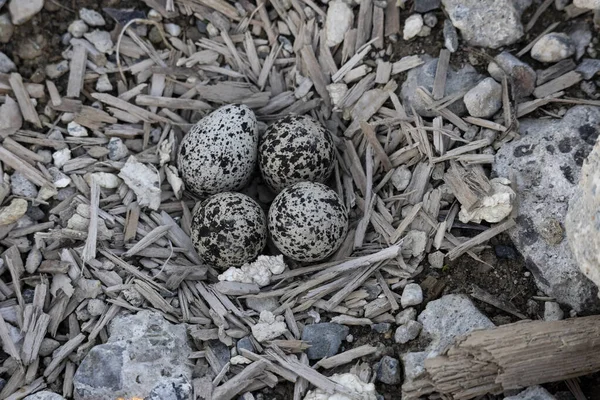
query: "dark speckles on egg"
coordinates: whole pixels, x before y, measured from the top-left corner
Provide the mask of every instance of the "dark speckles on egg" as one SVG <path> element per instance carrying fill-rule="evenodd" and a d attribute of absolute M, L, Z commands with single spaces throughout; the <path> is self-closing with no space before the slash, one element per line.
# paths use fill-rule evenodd
<path fill-rule="evenodd" d="M 297 261 L 308 262 L 320 261 L 328 257 L 336 251 L 342 243 L 347 233 L 348 227 L 348 215 L 345 207 L 336 192 L 323 184 L 310 182 L 299 182 L 285 189 L 274 199 L 268 214 L 268 225 L 270 234 L 274 244 L 285 255 Z"/>
<path fill-rule="evenodd" d="M 191 227 L 191 239 L 199 255 L 204 262 L 220 268 L 239 267 L 245 263 L 253 261 L 262 251 L 266 245 L 267 235 L 267 227 L 266 218 L 260 206 L 251 198 L 243 194 L 231 192 L 226 192 L 211 196 L 200 205 L 193 216 Z"/>
<path fill-rule="evenodd" d="M 177 165 L 187 189 L 201 197 L 226 191 L 239 190 L 247 184 L 256 165 L 258 142 L 258 131 L 256 118 L 252 110 L 243 105 L 227 105 L 216 110 L 195 124 L 183 139 L 179 148 Z"/>
<path fill-rule="evenodd" d="M 292 115 L 279 120 L 272 124 L 261 138 L 258 157 L 259 167 L 264 180 L 274 191 L 278 192 L 289 186 L 301 181 L 325 182 L 331 174 L 334 166 L 335 155 L 334 146 L 330 133 L 317 121 L 307 116 L 298 116 Z"/>

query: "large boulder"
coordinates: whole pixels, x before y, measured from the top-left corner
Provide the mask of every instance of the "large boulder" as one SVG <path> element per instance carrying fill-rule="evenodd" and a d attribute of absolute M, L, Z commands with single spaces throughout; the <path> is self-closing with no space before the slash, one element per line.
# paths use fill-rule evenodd
<path fill-rule="evenodd" d="M 520 122 L 521 138 L 506 144 L 498 151 L 493 169 L 496 175 L 510 179 L 514 176 L 517 192 L 518 215 L 516 219 L 518 225 L 509 231 L 509 235 L 525 259 L 527 268 L 531 271 L 540 289 L 560 302 L 572 307 L 576 312 L 598 310 L 599 303 L 596 294 L 598 289 L 580 271 L 564 235 L 563 227 L 569 204 L 574 195 L 583 163 L 595 143 L 600 125 L 600 107 L 578 106 L 569 110 L 562 120 L 550 119 L 527 119 Z"/>
<path fill-rule="evenodd" d="M 123 398 L 140 398 L 170 400 L 188 400 L 193 398 L 191 384 L 192 370 L 186 361 L 191 351 L 185 325 L 174 325 L 166 321 L 158 312 L 142 311 L 133 315 L 118 316 L 111 322 L 109 331 L 110 335 L 107 343 L 93 347 L 80 365 L 74 377 L 74 399 L 79 400 L 89 400 Z"/>

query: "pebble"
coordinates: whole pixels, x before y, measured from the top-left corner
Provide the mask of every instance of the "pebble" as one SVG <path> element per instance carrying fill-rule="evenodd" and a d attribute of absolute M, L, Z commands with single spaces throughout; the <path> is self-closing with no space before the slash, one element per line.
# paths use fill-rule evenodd
<path fill-rule="evenodd" d="M 532 386 L 515 395 L 505 397 L 504 400 L 556 400 L 560 399 L 560 397 L 550 394 L 547 390 L 540 386 Z M 565 399 L 573 399 L 576 398 L 571 396 L 571 392 L 569 392 L 569 396 Z M 565 397 L 562 398 L 564 400 Z"/>
<path fill-rule="evenodd" d="M 404 289 L 401 298 L 401 304 L 403 308 L 407 307 L 421 304 L 423 300 L 423 293 L 421 288 L 418 284 L 414 283 L 408 283 Z"/>
<path fill-rule="evenodd" d="M 492 78 L 486 78 L 466 93 L 463 100 L 470 115 L 474 117 L 483 118 L 489 118 L 499 111 L 502 106 L 502 86 Z"/>
<path fill-rule="evenodd" d="M 55 167 L 49 167 L 48 171 L 52 177 L 54 185 L 58 188 L 64 188 L 68 186 L 70 184 L 71 180 L 68 176 Z"/>
<path fill-rule="evenodd" d="M 253 344 L 252 345 L 252 340 L 250 336 L 246 336 L 238 340 L 236 344 L 236 348 L 238 351 L 238 353 L 241 353 L 240 349 L 245 349 L 249 351 L 254 352 L 256 351 Z"/>
<path fill-rule="evenodd" d="M 94 26 L 95 27 L 100 26 L 104 26 L 106 23 L 104 19 L 101 14 L 94 10 L 89 9 L 85 8 L 80 8 L 79 15 L 82 20 L 90 26 Z"/>
<path fill-rule="evenodd" d="M 430 35 L 431 33 L 431 29 L 429 26 L 423 25 L 423 26 L 418 34 L 419 37 L 426 37 Z"/>
<path fill-rule="evenodd" d="M 81 125 L 75 122 L 70 122 L 67 126 L 67 131 L 70 136 L 79 137 L 87 137 L 88 135 L 87 129 Z"/>
<path fill-rule="evenodd" d="M 0 15 L 0 43 L 8 43 L 12 37 L 14 32 L 14 26 L 11 21 L 9 14 L 5 13 L 5 14 Z"/>
<path fill-rule="evenodd" d="M 418 336 L 421 331 L 422 327 L 421 323 L 416 321 L 410 320 L 406 324 L 399 326 L 396 330 L 394 337 L 395 342 L 401 344 L 405 344 L 414 339 Z"/>
<path fill-rule="evenodd" d="M 409 169 L 406 165 L 403 165 L 397 168 L 396 168 L 391 177 L 391 181 L 393 185 L 397 190 L 401 192 L 405 190 L 408 186 L 410 182 L 412 175 L 411 171 Z"/>
<path fill-rule="evenodd" d="M 11 176 L 10 183 L 11 181 L 11 189 L 12 195 L 17 196 L 31 198 L 36 198 L 38 192 L 37 187 L 22 174 L 16 170 Z"/>
<path fill-rule="evenodd" d="M 576 69 L 576 71 L 581 73 L 584 79 L 587 80 L 592 79 L 600 70 L 600 60 L 588 58 L 584 58 L 581 62 Z"/>
<path fill-rule="evenodd" d="M 54 161 L 54 165 L 59 168 L 62 168 L 67 161 L 71 159 L 71 153 L 70 149 L 66 148 L 63 149 L 59 150 L 58 150 L 52 154 L 52 157 Z"/>
<path fill-rule="evenodd" d="M 110 189 L 115 189 L 119 187 L 121 183 L 121 180 L 115 174 L 103 172 L 95 172 L 86 176 L 91 183 L 91 179 L 95 180 L 101 188 Z"/>
<path fill-rule="evenodd" d="M 449 19 L 446 19 L 444 22 L 443 32 L 444 40 L 444 46 L 452 53 L 456 52 L 458 48 L 458 34 L 455 27 Z"/>
<path fill-rule="evenodd" d="M 38 13 L 40 12 L 44 5 L 44 0 L 10 0 L 8 8 L 11 15 L 13 25 L 19 25 L 25 23 Z"/>
<path fill-rule="evenodd" d="M 337 45 L 343 42 L 345 35 L 352 26 L 354 21 L 354 15 L 352 9 L 343 1 L 336 0 L 330 3 L 329 2 L 326 18 L 326 42 L 327 46 L 332 47 Z"/>
<path fill-rule="evenodd" d="M 108 156 L 110 160 L 117 161 L 129 155 L 129 151 L 124 143 L 121 138 L 112 137 L 109 141 L 107 147 L 109 152 Z"/>
<path fill-rule="evenodd" d="M 431 267 L 438 269 L 439 269 L 443 268 L 445 255 L 440 251 L 435 251 L 437 252 L 429 253 L 428 256 L 428 261 Z"/>
<path fill-rule="evenodd" d="M 560 306 L 560 304 L 556 302 L 550 302 L 548 301 L 544 303 L 544 321 L 558 321 L 564 319 L 564 313 Z"/>
<path fill-rule="evenodd" d="M 574 0 L 573 3 L 576 7 L 586 9 L 600 9 L 600 0 Z"/>
<path fill-rule="evenodd" d="M 163 25 L 166 32 L 170 35 L 174 37 L 177 37 L 181 35 L 182 30 L 180 26 L 176 24 L 172 23 L 168 23 Z"/>
<path fill-rule="evenodd" d="M 40 356 L 45 357 L 51 355 L 53 351 L 60 347 L 60 342 L 57 341 L 51 338 L 46 337 L 42 341 L 40 347 L 39 354 Z"/>
<path fill-rule="evenodd" d="M 518 255 L 518 254 L 514 248 L 510 246 L 502 245 L 498 245 L 494 246 L 494 248 L 495 256 L 501 259 L 513 260 L 517 259 Z"/>
<path fill-rule="evenodd" d="M 424 23 L 423 18 L 421 14 L 413 14 L 406 19 L 403 31 L 403 40 L 409 40 L 417 36 L 423 27 Z"/>
<path fill-rule="evenodd" d="M 312 346 L 306 350 L 306 354 L 310 360 L 320 359 L 324 357 L 330 357 L 336 355 L 338 352 L 342 342 L 349 333 L 349 328 L 343 325 L 332 323 L 319 323 L 305 326 L 300 339 L 307 342 Z"/>
<path fill-rule="evenodd" d="M 406 324 L 410 321 L 412 321 L 416 320 L 417 314 L 417 310 L 414 308 L 410 307 L 400 312 L 396 315 L 395 320 L 397 325 L 402 325 Z"/>
<path fill-rule="evenodd" d="M 108 74 L 102 74 L 97 81 L 96 86 L 96 90 L 99 92 L 109 92 L 113 90 L 113 87 L 107 75 Z"/>
<path fill-rule="evenodd" d="M 435 13 L 430 12 L 423 15 L 423 20 L 425 25 L 431 28 L 435 27 L 438 21 L 438 19 Z"/>
<path fill-rule="evenodd" d="M 88 302 L 87 306 L 87 310 L 92 317 L 97 316 L 99 316 L 103 314 L 107 307 L 106 303 L 99 299 L 90 299 Z"/>
<path fill-rule="evenodd" d="M 502 77 L 506 72 L 515 84 L 514 87 L 517 97 L 521 97 L 530 95 L 536 87 L 536 83 L 537 75 L 533 68 L 510 53 L 505 51 L 497 55 L 494 59 L 495 62 L 491 62 L 488 66 L 488 71 L 493 78 L 498 82 L 502 82 Z"/>
<path fill-rule="evenodd" d="M 56 79 L 60 77 L 69 71 L 69 62 L 66 60 L 64 60 L 60 62 L 55 64 L 48 64 L 45 68 L 45 72 L 47 76 L 48 77 L 52 79 Z"/>
<path fill-rule="evenodd" d="M 3 226 L 11 224 L 19 220 L 26 213 L 28 204 L 26 200 L 17 198 L 12 200 L 10 204 L 4 207 L 0 208 L 0 226 Z"/>
<path fill-rule="evenodd" d="M 399 360 L 395 358 L 387 356 L 385 356 L 377 363 L 376 372 L 376 376 L 377 380 L 385 384 L 390 385 L 397 385 L 401 383 L 401 370 Z"/>
<path fill-rule="evenodd" d="M 378 333 L 383 334 L 387 333 L 391 328 L 391 324 L 389 323 L 384 322 L 382 323 L 378 323 L 371 325 L 372 330 L 373 330 Z"/>
<path fill-rule="evenodd" d="M 112 54 L 113 48 L 113 42 L 109 32 L 105 31 L 97 30 L 93 30 L 95 31 L 89 32 L 84 34 L 84 37 L 92 43 L 96 48 L 96 49 L 102 53 Z"/>
<path fill-rule="evenodd" d="M 287 331 L 287 327 L 285 322 L 281 320 L 276 320 L 275 316 L 269 311 L 264 310 L 260 314 L 259 322 L 252 326 L 252 333 L 255 338 L 258 342 L 262 342 L 272 340 L 282 335 Z M 278 316 L 279 318 L 282 316 Z"/>
<path fill-rule="evenodd" d="M 427 235 L 425 232 L 418 230 L 410 230 L 404 238 L 404 245 L 407 247 L 403 247 L 402 252 L 403 256 L 408 257 L 406 256 L 418 257 L 424 253 L 427 242 Z"/>
<path fill-rule="evenodd" d="M 547 63 L 557 62 L 573 55 L 576 50 L 575 46 L 571 38 L 567 34 L 554 32 L 545 35 L 537 41 L 531 50 L 531 56 L 536 60 L 542 62 L 549 62 Z"/>
<path fill-rule="evenodd" d="M 9 73 L 16 70 L 16 66 L 12 60 L 4 53 L 0 51 L 0 72 L 3 73 Z"/>
<path fill-rule="evenodd" d="M 68 28 L 68 32 L 74 37 L 76 38 L 80 38 L 84 36 L 84 34 L 88 32 L 88 25 L 82 20 L 75 20 L 70 24 Z"/>

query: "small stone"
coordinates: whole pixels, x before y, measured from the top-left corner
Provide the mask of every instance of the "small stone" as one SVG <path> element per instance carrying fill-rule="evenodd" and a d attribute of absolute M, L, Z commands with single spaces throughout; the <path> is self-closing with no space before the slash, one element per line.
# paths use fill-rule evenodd
<path fill-rule="evenodd" d="M 260 298 L 250 297 L 246 299 L 247 307 L 260 313 L 266 310 L 271 312 L 278 308 L 280 304 L 276 297 L 270 297 Z"/>
<path fill-rule="evenodd" d="M 21 197 L 32 198 L 36 198 L 38 192 L 37 187 L 22 174 L 17 171 L 12 174 L 11 179 L 11 189 L 12 195 Z"/>
<path fill-rule="evenodd" d="M 241 353 L 240 349 L 245 349 L 249 351 L 254 352 L 256 351 L 253 344 L 250 336 L 246 336 L 238 340 L 236 344 L 236 347 L 239 353 Z"/>
<path fill-rule="evenodd" d="M 144 299 L 138 291 L 132 288 L 130 289 L 126 289 L 121 292 L 122 293 L 125 300 L 130 304 L 135 307 L 139 307 L 143 304 L 144 300 Z"/>
<path fill-rule="evenodd" d="M 542 62 L 557 62 L 573 55 L 576 50 L 575 46 L 571 38 L 564 33 L 558 33 L 554 32 L 545 35 L 537 41 L 531 50 L 531 56 L 536 60 Z"/>
<path fill-rule="evenodd" d="M 163 25 L 166 32 L 170 35 L 174 37 L 176 37 L 180 36 L 182 31 L 180 26 L 176 24 L 172 23 L 168 23 Z"/>
<path fill-rule="evenodd" d="M 537 75 L 533 68 L 510 53 L 505 51 L 495 57 L 495 62 L 490 63 L 488 67 L 488 71 L 493 78 L 498 82 L 502 82 L 502 77 L 506 72 L 515 84 L 514 88 L 518 97 L 528 96 L 532 93 L 536 86 Z"/>
<path fill-rule="evenodd" d="M 431 33 L 431 29 L 429 26 L 423 25 L 423 26 L 418 34 L 419 37 L 426 37 L 430 35 Z"/>
<path fill-rule="evenodd" d="M 327 90 L 331 98 L 332 104 L 336 107 L 348 92 L 348 86 L 344 83 L 334 83 L 327 86 Z"/>
<path fill-rule="evenodd" d="M 88 32 L 88 25 L 82 20 L 75 20 L 70 24 L 68 28 L 68 32 L 74 37 L 76 38 L 80 38 L 84 36 L 84 34 Z"/>
<path fill-rule="evenodd" d="M 394 338 L 395 342 L 401 344 L 405 344 L 414 339 L 420 334 L 422 328 L 422 324 L 416 321 L 410 320 L 406 324 L 399 326 L 396 330 Z"/>
<path fill-rule="evenodd" d="M 384 323 L 386 322 L 382 323 L 378 323 L 371 325 L 371 329 L 380 334 L 384 334 L 388 332 L 391 328 L 391 324 L 389 323 Z"/>
<path fill-rule="evenodd" d="M 127 185 L 133 190 L 137 197 L 138 202 L 141 207 L 147 206 L 154 210 L 158 210 L 161 202 L 161 190 L 159 184 L 160 180 L 157 171 L 151 169 L 139 161 L 131 155 L 119 173 L 119 177 L 123 179 Z"/>
<path fill-rule="evenodd" d="M 397 326 L 398 325 L 402 325 L 406 324 L 410 321 L 412 321 L 416 320 L 417 314 L 417 310 L 414 308 L 410 307 L 398 313 L 395 318 Z"/>
<path fill-rule="evenodd" d="M 70 136 L 79 137 L 87 137 L 88 135 L 87 129 L 81 125 L 75 122 L 70 122 L 67 127 L 67 131 Z"/>
<path fill-rule="evenodd" d="M 6 13 L 0 15 L 0 43 L 8 43 L 12 37 L 14 32 L 14 27 L 12 23 L 9 15 Z"/>
<path fill-rule="evenodd" d="M 458 34 L 455 27 L 449 19 L 445 19 L 443 28 L 444 44 L 445 48 L 452 53 L 456 52 L 458 49 Z"/>
<path fill-rule="evenodd" d="M 548 301 L 544 303 L 544 321 L 558 321 L 564 319 L 564 313 L 560 306 L 560 304 L 556 302 L 550 302 Z"/>
<path fill-rule="evenodd" d="M 262 342 L 272 340 L 284 334 L 287 330 L 285 322 L 281 321 L 276 321 L 274 315 L 269 311 L 262 311 L 260 314 L 260 318 L 257 324 L 256 324 L 251 327 L 252 333 L 255 338 L 258 342 Z"/>
<path fill-rule="evenodd" d="M 505 400 L 557 400 L 558 398 L 549 393 L 547 390 L 540 386 L 532 386 L 523 391 L 516 395 L 512 396 L 508 396 L 503 399 Z"/>
<path fill-rule="evenodd" d="M 107 75 L 105 74 L 101 74 L 96 83 L 96 90 L 99 92 L 109 92 L 113 90 L 113 87 Z"/>
<path fill-rule="evenodd" d="M 600 9 L 600 0 L 574 0 L 573 3 L 575 7 L 585 9 Z"/>
<path fill-rule="evenodd" d="M 427 235 L 425 232 L 418 230 L 410 230 L 404 238 L 404 244 L 406 247 L 403 246 L 402 252 L 403 256 L 408 257 L 418 257 L 424 253 L 427 242 Z"/>
<path fill-rule="evenodd" d="M 97 316 L 99 316 L 103 314 L 107 307 L 106 303 L 99 299 L 90 299 L 87 305 L 87 310 L 92 317 Z"/>
<path fill-rule="evenodd" d="M 596 59 L 584 58 L 576 69 L 576 71 L 581 73 L 584 79 L 587 80 L 592 79 L 600 70 L 600 60 Z"/>
<path fill-rule="evenodd" d="M 324 357 L 330 357 L 336 355 L 338 352 L 342 342 L 349 333 L 349 328 L 343 325 L 332 323 L 321 323 L 304 326 L 301 339 L 312 345 L 305 352 L 310 360 L 320 359 Z"/>
<path fill-rule="evenodd" d="M 59 150 L 58 150 L 52 154 L 52 157 L 54 161 L 54 165 L 59 168 L 62 168 L 67 161 L 71 159 L 71 153 L 70 149 L 66 148 L 63 149 Z"/>
<path fill-rule="evenodd" d="M 376 374 L 377 380 L 385 384 L 390 385 L 397 385 L 401 383 L 401 370 L 398 359 L 387 356 L 384 356 L 380 361 L 376 369 Z"/>
<path fill-rule="evenodd" d="M 410 182 L 412 176 L 411 172 L 406 165 L 401 165 L 400 167 L 396 168 L 392 175 L 391 180 L 392 184 L 397 190 L 401 192 L 405 190 L 408 186 Z"/>
<path fill-rule="evenodd" d="M 92 43 L 96 48 L 96 49 L 102 53 L 112 54 L 114 45 L 109 32 L 97 30 L 93 30 L 95 31 L 89 32 L 84 34 L 84 37 Z"/>
<path fill-rule="evenodd" d="M 69 62 L 66 60 L 64 60 L 60 62 L 55 64 L 48 64 L 45 68 L 45 72 L 48 77 L 52 79 L 56 79 L 59 78 L 67 72 L 69 71 Z"/>
<path fill-rule="evenodd" d="M 421 30 L 424 24 L 423 18 L 421 14 L 414 14 L 405 19 L 405 24 L 403 30 L 403 40 L 407 41 L 417 36 Z"/>
<path fill-rule="evenodd" d="M 59 346 L 60 348 L 60 342 L 57 341 L 51 338 L 44 338 L 41 343 L 39 352 L 39 356 L 46 357 L 52 354 L 54 350 L 56 350 Z"/>
<path fill-rule="evenodd" d="M 107 147 L 109 151 L 109 155 L 108 156 L 110 160 L 117 161 L 123 159 L 129 155 L 129 151 L 124 143 L 121 138 L 114 137 L 109 140 Z"/>
<path fill-rule="evenodd" d="M 4 53 L 0 51 L 0 72 L 3 73 L 9 73 L 16 70 L 16 66 L 12 60 Z"/>
<path fill-rule="evenodd" d="M 494 248 L 495 255 L 500 259 L 515 260 L 518 258 L 518 254 L 514 248 L 510 246 L 502 245 L 495 245 Z"/>
<path fill-rule="evenodd" d="M 441 6 L 441 0 L 415 0 L 414 5 L 414 11 L 419 13 L 423 13 L 434 10 L 439 9 Z"/>
<path fill-rule="evenodd" d="M 11 15 L 13 25 L 19 25 L 25 23 L 42 10 L 44 6 L 44 0 L 11 0 L 8 7 Z"/>
<path fill-rule="evenodd" d="M 423 293 L 421 288 L 418 284 L 414 283 L 408 283 L 404 289 L 401 298 L 401 304 L 403 308 L 407 307 L 421 304 L 423 301 Z"/>
<path fill-rule="evenodd" d="M 110 189 L 115 189 L 119 187 L 121 183 L 121 180 L 115 174 L 103 172 L 94 172 L 96 173 L 86 174 L 84 177 L 88 184 L 91 183 L 92 179 L 96 181 L 101 188 Z"/>
<path fill-rule="evenodd" d="M 511 187 L 511 182 L 504 178 L 494 178 L 490 180 L 492 190 L 490 194 L 484 197 L 478 207 L 474 207 L 468 211 L 462 206 L 459 215 L 459 220 L 464 223 L 471 222 L 479 223 L 483 220 L 492 223 L 496 223 L 501 221 L 507 217 L 512 211 L 514 202 L 516 198 L 516 194 Z"/>
<path fill-rule="evenodd" d="M 87 23 L 87 25 L 96 27 L 99 26 L 104 26 L 106 23 L 104 19 L 101 14 L 94 10 L 89 9 L 85 8 L 81 8 L 79 11 L 79 15 L 81 19 Z"/>
<path fill-rule="evenodd" d="M 336 0 L 329 3 L 326 18 L 326 42 L 327 46 L 332 47 L 337 45 L 343 42 L 346 32 L 353 26 L 354 16 L 352 9 L 343 1 Z"/>
<path fill-rule="evenodd" d="M 17 55 L 25 60 L 33 60 L 43 55 L 45 50 L 49 43 L 46 35 L 38 34 L 31 37 L 27 40 L 22 42 L 18 48 L 17 46 Z"/>
<path fill-rule="evenodd" d="M 428 256 L 428 261 L 431 267 L 434 268 L 439 269 L 443 268 L 445 255 L 440 251 L 435 251 L 437 252 L 429 253 Z"/>
<path fill-rule="evenodd" d="M 424 24 L 429 27 L 432 28 L 437 24 L 438 20 L 437 16 L 433 13 L 430 12 L 423 15 Z"/>
<path fill-rule="evenodd" d="M 489 76 L 479 83 L 465 94 L 464 98 L 464 102 L 470 115 L 474 117 L 483 118 L 489 118 L 499 111 L 502 106 L 502 86 Z"/>
<path fill-rule="evenodd" d="M 18 221 L 22 216 L 26 214 L 28 204 L 26 200 L 17 198 L 18 199 L 13 199 L 9 205 L 4 207 L 0 207 L 0 226 L 8 225 Z"/>

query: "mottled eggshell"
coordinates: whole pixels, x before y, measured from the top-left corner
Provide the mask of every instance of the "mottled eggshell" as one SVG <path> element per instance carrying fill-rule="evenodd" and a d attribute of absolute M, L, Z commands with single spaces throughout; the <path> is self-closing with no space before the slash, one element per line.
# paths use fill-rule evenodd
<path fill-rule="evenodd" d="M 274 244 L 283 254 L 294 260 L 305 262 L 312 262 L 325 259 L 337 250 L 345 238 L 348 228 L 348 216 L 347 211 L 340 198 L 336 192 L 323 184 L 311 182 L 300 182 L 285 189 L 274 199 L 268 214 L 268 225 L 270 234 Z"/>
<path fill-rule="evenodd" d="M 201 259 L 208 264 L 221 268 L 238 267 L 255 259 L 265 247 L 267 239 L 267 222 L 262 208 L 250 197 L 240 193 L 224 192 L 212 196 L 207 199 L 198 207 L 194 213 L 191 225 L 191 239 Z"/>
<path fill-rule="evenodd" d="M 194 125 L 183 139 L 178 151 L 178 168 L 187 189 L 201 197 L 226 191 L 239 190 L 247 184 L 256 165 L 258 141 L 258 130 L 256 118 L 252 110 L 244 105 L 227 105 L 216 110 L 202 119 Z"/>
<path fill-rule="evenodd" d="M 330 176 L 334 167 L 335 153 L 334 144 L 330 134 L 319 122 L 308 116 L 298 116 L 292 115 L 279 120 L 272 124 L 260 139 L 258 160 L 261 173 L 264 180 L 276 193 L 298 182 L 305 181 L 324 183 Z"/>

